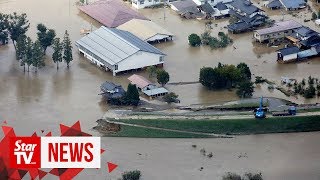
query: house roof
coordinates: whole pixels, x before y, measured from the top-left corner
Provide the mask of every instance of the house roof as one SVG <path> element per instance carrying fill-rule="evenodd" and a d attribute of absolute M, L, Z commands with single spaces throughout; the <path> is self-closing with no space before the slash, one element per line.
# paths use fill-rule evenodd
<path fill-rule="evenodd" d="M 306 37 L 316 35 L 319 33 L 313 30 L 308 27 L 303 27 L 305 26 L 301 27 L 297 29 L 294 30 L 295 32 L 302 36 Z"/>
<path fill-rule="evenodd" d="M 266 5 L 268 8 L 278 8 L 282 7 L 282 3 L 278 0 L 274 0 L 270 2 Z"/>
<path fill-rule="evenodd" d="M 236 9 L 247 14 L 252 14 L 252 13 L 260 11 L 260 9 L 252 4 L 249 0 L 234 0 L 229 4 L 232 6 Z"/>
<path fill-rule="evenodd" d="M 279 0 L 282 4 L 284 6 L 287 8 L 294 8 L 298 9 L 296 8 L 301 8 L 301 6 L 305 6 L 306 2 L 303 0 Z"/>
<path fill-rule="evenodd" d="M 118 0 L 101 0 L 91 4 L 83 6 L 80 6 L 79 9 L 85 13 L 101 23 L 102 24 L 108 27 L 116 27 L 132 19 L 141 19 L 148 20 L 148 19 L 136 11 L 128 7 Z"/>
<path fill-rule="evenodd" d="M 277 50 L 279 51 L 277 52 L 279 52 L 284 56 L 297 53 L 301 50 L 297 47 L 295 46 L 291 47 L 289 47 Z"/>
<path fill-rule="evenodd" d="M 157 88 L 149 90 L 144 91 L 142 92 L 149 96 L 152 96 L 165 93 L 168 93 L 168 90 L 162 87 L 158 87 L 160 88 Z"/>
<path fill-rule="evenodd" d="M 124 96 L 125 92 L 125 91 L 122 87 L 121 85 L 114 84 L 113 82 L 109 82 L 107 81 L 103 83 L 100 87 L 100 88 L 103 93 L 102 95 L 109 96 L 107 97 L 114 98 L 119 98 L 123 96 Z M 115 91 L 112 94 L 111 96 L 110 93 L 107 92 L 110 91 Z M 108 93 L 108 94 L 104 94 L 107 93 Z"/>
<path fill-rule="evenodd" d="M 252 27 L 251 25 L 247 23 L 242 21 L 243 22 L 238 22 L 227 26 L 228 29 L 232 31 L 236 31 L 240 32 L 245 31 L 251 28 Z"/>
<path fill-rule="evenodd" d="M 147 40 L 152 37 L 158 34 L 164 35 L 173 36 L 173 34 L 155 23 L 151 21 L 137 19 L 133 19 L 119 26 L 118 29 L 124 30 L 130 32 L 138 37 L 143 40 Z"/>
<path fill-rule="evenodd" d="M 284 31 L 292 29 L 295 29 L 303 26 L 299 23 L 293 20 L 287 20 L 289 21 L 284 21 L 275 23 L 272 27 L 262 29 L 258 30 L 256 30 L 257 33 L 261 35 L 273 33 L 278 32 Z"/>
<path fill-rule="evenodd" d="M 114 90 L 114 89 L 122 86 L 115 84 L 116 83 L 106 81 L 106 82 L 103 83 L 100 87 L 103 92 Z"/>
<path fill-rule="evenodd" d="M 172 5 L 170 6 L 174 6 L 179 12 L 184 12 L 192 10 L 197 9 L 197 5 L 194 1 L 190 0 L 185 0 L 181 1 L 177 1 L 169 3 Z"/>
<path fill-rule="evenodd" d="M 209 3 L 206 3 L 200 6 L 200 7 L 204 12 L 209 13 L 209 14 L 214 13 L 214 9 L 213 8 Z"/>
<path fill-rule="evenodd" d="M 317 45 L 319 45 L 320 43 L 320 36 L 318 35 L 314 35 L 305 40 L 300 41 L 300 44 L 304 45 L 302 46 L 311 47 Z"/>
<path fill-rule="evenodd" d="M 228 8 L 224 3 L 220 2 L 216 4 L 215 7 L 216 8 L 220 11 L 228 9 Z"/>
<path fill-rule="evenodd" d="M 112 65 L 116 64 L 134 54 L 139 51 L 142 51 L 156 54 L 165 55 L 159 50 L 153 46 L 146 42 L 145 42 L 129 32 L 116 29 L 112 28 L 108 28 L 103 26 L 98 29 L 85 36 L 76 42 L 76 44 L 81 46 L 88 50 L 109 64 Z"/>
<path fill-rule="evenodd" d="M 142 89 L 147 86 L 151 84 L 152 84 L 149 80 L 142 76 L 135 74 L 131 76 L 127 79 L 132 83 L 130 84 L 135 84 L 138 88 Z"/>

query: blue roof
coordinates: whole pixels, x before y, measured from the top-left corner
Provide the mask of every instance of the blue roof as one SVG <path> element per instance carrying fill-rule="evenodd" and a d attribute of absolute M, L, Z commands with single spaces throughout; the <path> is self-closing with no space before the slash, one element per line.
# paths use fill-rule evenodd
<path fill-rule="evenodd" d="M 280 0 L 281 3 L 287 8 L 293 8 L 298 9 L 296 8 L 301 8 L 301 6 L 305 6 L 306 4 L 307 3 L 303 0 Z"/>
<path fill-rule="evenodd" d="M 291 47 L 289 47 L 277 50 L 284 56 L 297 53 L 301 50 L 297 47 L 295 46 Z"/>
<path fill-rule="evenodd" d="M 164 53 L 163 53 L 158 49 L 146 42 L 138 38 L 138 37 L 127 31 L 125 31 L 113 28 L 109 28 L 110 30 L 119 36 L 123 38 L 130 43 L 138 48 L 142 51 L 158 54 L 165 55 Z"/>

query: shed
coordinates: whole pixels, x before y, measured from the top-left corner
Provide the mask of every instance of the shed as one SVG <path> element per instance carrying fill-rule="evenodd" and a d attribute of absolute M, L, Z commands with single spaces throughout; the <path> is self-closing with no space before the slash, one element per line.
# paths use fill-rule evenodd
<path fill-rule="evenodd" d="M 281 49 L 278 50 L 278 61 L 287 62 L 285 61 L 297 60 L 298 56 L 298 54 L 300 51 L 301 50 L 297 47 L 295 46 L 293 47 L 289 47 Z"/>
<path fill-rule="evenodd" d="M 162 65 L 164 62 L 164 58 L 165 54 L 158 49 L 129 32 L 112 28 L 108 28 L 103 26 L 96 30 L 85 36 L 76 42 L 76 46 L 78 47 L 80 53 L 82 54 L 93 63 L 102 68 L 112 71 L 114 76 L 120 72 L 143 68 L 149 66 L 158 65 Z"/>
<path fill-rule="evenodd" d="M 163 41 L 172 40 L 173 34 L 160 26 L 152 21 L 143 20 L 137 19 L 133 19 L 119 26 L 118 29 L 128 31 L 135 35 L 141 39 L 147 42 L 158 42 Z"/>
<path fill-rule="evenodd" d="M 162 87 L 158 87 L 154 84 L 149 81 L 149 80 L 142 76 L 135 74 L 131 76 L 127 79 L 129 80 L 131 84 L 135 84 L 138 88 L 140 90 L 145 94 L 150 97 L 155 97 L 162 96 L 168 93 L 168 92 L 169 91 Z"/>
<path fill-rule="evenodd" d="M 128 7 L 118 0 L 101 0 L 91 4 L 82 6 L 79 7 L 80 10 L 107 27 L 112 28 L 116 27 L 120 25 L 133 19 L 139 19 L 148 20 L 148 19 L 136 11 Z"/>

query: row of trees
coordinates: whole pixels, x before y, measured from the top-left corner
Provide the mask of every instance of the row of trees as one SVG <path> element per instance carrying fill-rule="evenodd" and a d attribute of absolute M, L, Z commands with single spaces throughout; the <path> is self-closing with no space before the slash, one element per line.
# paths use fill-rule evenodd
<path fill-rule="evenodd" d="M 295 94 L 299 94 L 305 97 L 306 98 L 312 98 L 316 96 L 320 96 L 320 81 L 316 78 L 309 76 L 307 81 L 306 83 L 306 79 L 304 79 L 300 82 L 295 81 L 293 85 L 293 86 L 290 84 L 287 85 L 290 87 L 292 87 Z"/>
<path fill-rule="evenodd" d="M 209 31 L 205 31 L 204 33 L 199 36 L 196 34 L 190 34 L 188 37 L 189 44 L 194 47 L 196 46 L 200 46 L 201 44 L 210 46 L 213 49 L 222 48 L 226 47 L 230 44 L 233 43 L 233 40 L 227 35 L 223 32 L 219 32 L 217 38 L 212 36 L 210 32 Z"/>
<path fill-rule="evenodd" d="M 30 26 L 30 24 L 25 13 L 21 14 L 14 13 L 9 15 L 0 13 L 0 42 L 3 44 L 7 44 L 10 36 L 16 51 L 16 58 L 24 68 L 24 72 L 27 66 L 29 72 L 30 65 L 35 67 L 35 72 L 37 72 L 38 68 L 45 66 L 44 57 L 46 53 L 47 47 L 53 46 L 54 53 L 52 55 L 53 62 L 57 64 L 57 70 L 59 67 L 58 63 L 64 60 L 67 64 L 68 69 L 69 67 L 69 63 L 73 60 L 72 53 L 72 47 L 68 32 L 66 30 L 64 36 L 62 43 L 59 38 L 56 38 L 56 34 L 53 29 L 49 29 L 43 24 L 37 24 L 37 40 L 33 42 L 31 38 L 26 36 L 26 34 Z"/>
<path fill-rule="evenodd" d="M 250 97 L 253 95 L 254 89 L 253 84 L 251 81 L 251 73 L 250 69 L 247 65 L 246 63 L 241 63 L 236 66 L 232 65 L 223 64 L 219 63 L 217 67 L 214 68 L 210 67 L 205 67 L 201 68 L 199 80 L 201 84 L 210 89 L 224 89 L 237 88 L 237 95 L 240 97 Z"/>

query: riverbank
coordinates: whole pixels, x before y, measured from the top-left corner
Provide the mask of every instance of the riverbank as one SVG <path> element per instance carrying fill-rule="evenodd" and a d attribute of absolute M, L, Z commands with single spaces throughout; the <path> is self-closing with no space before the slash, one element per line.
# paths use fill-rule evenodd
<path fill-rule="evenodd" d="M 248 119 L 250 118 L 242 119 L 223 119 L 219 120 L 197 119 L 109 119 L 107 123 L 120 125 L 119 131 L 110 131 L 103 129 L 107 122 L 100 122 L 105 120 L 99 120 L 98 125 L 94 128 L 96 129 L 105 136 L 130 137 L 159 138 L 200 138 L 217 137 L 225 135 L 245 135 L 258 134 L 281 133 L 303 132 L 320 131 L 320 118 L 319 114 L 314 116 L 306 116 L 284 117 L 272 117 L 264 119 Z"/>

